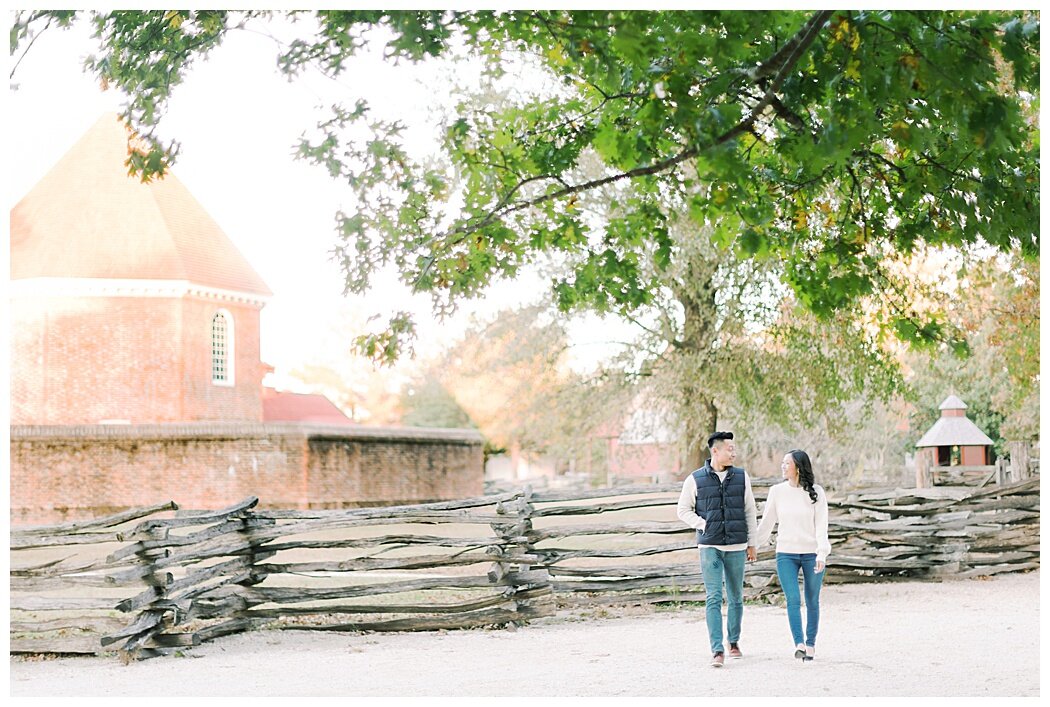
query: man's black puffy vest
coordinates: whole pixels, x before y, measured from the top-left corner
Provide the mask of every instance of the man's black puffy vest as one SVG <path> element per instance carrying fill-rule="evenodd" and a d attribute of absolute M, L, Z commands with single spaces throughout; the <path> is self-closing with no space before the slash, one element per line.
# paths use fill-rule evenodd
<path fill-rule="evenodd" d="M 732 545 L 746 543 L 748 539 L 748 532 L 745 508 L 745 478 L 744 469 L 737 467 L 727 467 L 724 482 L 720 483 L 708 460 L 704 467 L 692 473 L 697 488 L 695 508 L 697 514 L 706 521 L 704 531 L 697 531 L 697 541 L 699 545 Z"/>

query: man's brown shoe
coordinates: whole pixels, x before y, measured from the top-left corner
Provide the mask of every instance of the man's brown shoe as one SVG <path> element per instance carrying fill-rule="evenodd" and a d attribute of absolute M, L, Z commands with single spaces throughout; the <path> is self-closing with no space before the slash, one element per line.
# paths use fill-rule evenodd
<path fill-rule="evenodd" d="M 728 653 L 728 657 L 732 659 L 738 659 L 743 657 L 737 643 L 731 643 Z"/>
<path fill-rule="evenodd" d="M 717 652 L 713 654 L 710 665 L 717 668 L 723 667 L 724 661 L 724 652 Z"/>

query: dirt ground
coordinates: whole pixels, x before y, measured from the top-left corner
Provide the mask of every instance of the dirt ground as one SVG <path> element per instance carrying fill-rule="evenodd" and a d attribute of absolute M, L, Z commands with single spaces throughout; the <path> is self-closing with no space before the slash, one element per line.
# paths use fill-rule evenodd
<path fill-rule="evenodd" d="M 223 638 L 176 655 L 124 665 L 116 658 L 10 659 L 10 693 L 13 697 L 68 696 L 399 696 L 515 696 L 519 697 L 672 696 L 1040 696 L 1040 573 L 1036 572 L 985 579 L 824 587 L 816 661 L 804 664 L 794 659 L 785 610 L 774 605 L 747 605 L 740 645 L 746 656 L 719 669 L 710 668 L 703 607 L 646 612 L 642 615 L 564 615 L 543 619 L 517 631 L 482 630 L 403 634 L 348 634 L 302 631 L 262 631 Z"/>

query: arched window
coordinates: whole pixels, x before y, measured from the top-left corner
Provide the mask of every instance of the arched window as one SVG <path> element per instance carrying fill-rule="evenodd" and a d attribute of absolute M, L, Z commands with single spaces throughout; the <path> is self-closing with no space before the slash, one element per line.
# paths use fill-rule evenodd
<path fill-rule="evenodd" d="M 233 349 L 234 339 L 233 318 L 227 310 L 220 310 L 214 314 L 211 322 L 212 382 L 216 385 L 232 386 L 234 382 Z"/>

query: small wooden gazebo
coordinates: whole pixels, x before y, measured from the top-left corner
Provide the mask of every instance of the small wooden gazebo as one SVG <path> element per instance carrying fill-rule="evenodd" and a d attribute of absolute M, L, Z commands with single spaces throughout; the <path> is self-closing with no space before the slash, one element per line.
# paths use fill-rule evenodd
<path fill-rule="evenodd" d="M 991 463 L 989 449 L 995 443 L 965 415 L 966 404 L 955 395 L 950 395 L 940 404 L 941 416 L 916 444 L 917 451 L 916 466 L 916 486 L 927 487 L 937 482 L 938 472 L 952 472 L 951 477 L 961 476 L 968 472 L 979 473 L 993 473 L 995 468 Z"/>

